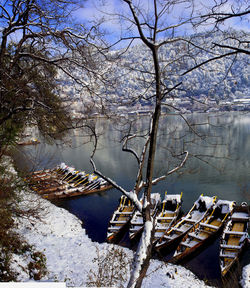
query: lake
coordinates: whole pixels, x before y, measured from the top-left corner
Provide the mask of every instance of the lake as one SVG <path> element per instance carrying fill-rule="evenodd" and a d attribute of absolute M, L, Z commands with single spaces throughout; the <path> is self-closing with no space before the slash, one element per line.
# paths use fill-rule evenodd
<path fill-rule="evenodd" d="M 187 212 L 197 198 L 202 194 L 210 196 L 216 195 L 219 199 L 234 200 L 239 204 L 244 201 L 250 203 L 250 114 L 228 113 L 219 114 L 187 114 L 185 119 L 177 115 L 169 115 L 162 118 L 158 139 L 155 169 L 155 177 L 160 176 L 180 163 L 183 156 L 173 157 L 188 149 L 190 156 L 185 166 L 176 174 L 172 175 L 154 187 L 153 191 L 159 193 L 163 196 L 166 190 L 170 194 L 183 192 L 183 211 Z M 114 122 L 104 119 L 90 120 L 89 125 L 96 127 L 96 131 L 99 135 L 98 148 L 94 157 L 97 168 L 127 190 L 132 190 L 137 172 L 137 163 L 132 154 L 122 152 L 120 141 L 125 134 L 124 129 L 130 129 L 132 133 L 139 130 L 141 135 L 145 135 L 148 124 L 148 117 L 136 118 L 131 125 L 127 120 Z M 94 147 L 93 143 L 80 129 L 71 133 L 65 146 L 61 142 L 51 145 L 45 144 L 41 138 L 41 145 L 20 147 L 15 154 L 17 166 L 22 170 L 28 171 L 54 167 L 62 162 L 79 170 L 91 172 L 92 168 L 89 159 Z M 63 207 L 81 219 L 88 235 L 93 241 L 104 242 L 106 238 L 106 233 L 109 220 L 118 203 L 120 192 L 112 188 L 111 190 L 97 194 L 57 201 L 57 205 Z M 186 265 L 200 277 L 216 282 L 219 278 L 218 239 L 202 253 Z M 131 147 L 139 152 L 144 142 L 143 137 L 139 139 L 131 141 Z M 248 249 L 243 258 L 242 264 L 250 263 L 250 254 Z"/>

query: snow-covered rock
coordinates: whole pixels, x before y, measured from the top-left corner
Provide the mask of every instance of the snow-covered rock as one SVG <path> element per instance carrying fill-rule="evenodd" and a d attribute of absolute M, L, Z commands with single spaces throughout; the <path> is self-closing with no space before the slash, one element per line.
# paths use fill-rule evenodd
<path fill-rule="evenodd" d="M 240 282 L 241 286 L 244 288 L 250 288 L 250 264 L 249 264 L 245 266 L 242 271 L 242 278 Z"/>

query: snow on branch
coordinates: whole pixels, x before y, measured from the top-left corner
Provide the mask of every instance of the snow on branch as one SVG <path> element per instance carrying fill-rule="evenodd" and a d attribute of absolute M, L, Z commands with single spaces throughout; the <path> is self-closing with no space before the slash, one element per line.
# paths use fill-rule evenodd
<path fill-rule="evenodd" d="M 214 13 L 203 15 L 202 14 L 201 18 L 207 18 L 207 19 L 211 18 L 215 18 L 217 23 L 220 22 L 222 22 L 228 19 L 237 17 L 241 17 L 246 15 L 250 13 L 250 10 L 247 10 L 242 12 L 236 13 Z"/>
<path fill-rule="evenodd" d="M 140 272 L 145 261 L 148 255 L 147 251 L 149 247 L 151 244 L 151 238 L 153 227 L 153 223 L 151 218 L 151 221 L 146 221 L 144 227 L 143 233 L 138 246 L 135 256 L 132 269 L 132 273 L 128 286 L 130 288 L 135 287 L 137 281 L 140 276 Z"/>
<path fill-rule="evenodd" d="M 181 163 L 177 166 L 171 170 L 166 173 L 166 174 L 159 177 L 153 180 L 152 183 L 153 185 L 163 180 L 168 176 L 174 173 L 184 166 L 184 165 L 186 162 L 189 155 L 189 152 L 188 151 L 184 151 L 181 155 L 185 154 L 185 156 Z"/>
<path fill-rule="evenodd" d="M 96 166 L 93 160 L 93 158 L 91 158 L 90 161 L 93 167 L 93 172 L 97 175 L 101 177 L 108 182 L 113 185 L 113 187 L 120 191 L 121 192 L 131 200 L 139 211 L 142 212 L 142 204 L 139 200 L 136 193 L 133 191 L 131 191 L 129 192 L 124 189 L 113 180 L 110 178 L 106 176 L 102 173 L 96 169 Z"/>
<path fill-rule="evenodd" d="M 93 135 L 92 135 L 94 138 L 94 148 L 92 154 L 90 158 L 90 162 L 93 168 L 95 174 L 101 177 L 109 183 L 115 188 L 121 192 L 131 200 L 139 211 L 142 212 L 142 204 L 139 200 L 136 191 L 131 191 L 129 192 L 124 189 L 113 180 L 110 178 L 104 175 L 104 174 L 97 170 L 95 163 L 93 159 L 94 156 L 97 148 L 98 138 L 94 127 L 89 127 Z"/>

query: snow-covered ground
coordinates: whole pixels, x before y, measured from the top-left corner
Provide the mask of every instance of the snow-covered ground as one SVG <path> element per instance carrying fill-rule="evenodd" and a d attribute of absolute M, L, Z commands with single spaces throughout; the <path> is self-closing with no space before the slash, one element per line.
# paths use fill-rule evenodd
<path fill-rule="evenodd" d="M 52 282 L 66 282 L 68 287 L 78 286 L 86 286 L 90 275 L 98 274 L 98 263 L 97 258 L 102 259 L 103 255 L 114 246 L 106 243 L 101 244 L 93 242 L 88 238 L 80 220 L 66 210 L 58 207 L 46 200 L 33 193 L 24 192 L 24 200 L 19 204 L 26 208 L 31 206 L 40 208 L 40 220 L 22 218 L 17 220 L 18 224 L 17 232 L 22 235 L 29 244 L 34 246 L 34 249 L 43 252 L 46 258 L 46 262 L 48 273 L 40 280 Z M 155 260 L 151 260 L 151 264 L 142 286 L 146 288 L 163 287 L 208 287 L 204 282 L 200 280 L 191 272 L 183 267 L 165 263 Z M 12 268 L 19 273 L 18 280 L 22 282 L 30 281 L 30 277 L 26 268 L 30 260 L 30 255 L 27 253 L 21 256 L 19 255 L 13 255 L 12 264 Z M 250 265 L 244 267 L 241 283 L 242 287 L 246 288 L 250 288 Z M 125 262 L 131 263 L 132 253 L 129 249 L 116 246 L 126 254 Z M 121 266 L 118 270 L 125 274 L 124 280 L 121 284 L 125 285 L 129 277 L 129 269 L 125 269 Z M 106 267 L 112 267 L 112 263 L 106 263 Z M 14 173 L 13 168 L 9 171 Z M 116 261 L 112 259 L 113 263 Z"/>
<path fill-rule="evenodd" d="M 243 268 L 242 274 L 242 278 L 240 282 L 241 286 L 244 288 L 250 288 L 250 264 L 249 264 Z"/>
<path fill-rule="evenodd" d="M 93 242 L 88 238 L 80 220 L 64 209 L 56 207 L 48 201 L 43 199 L 39 199 L 37 195 L 31 194 L 25 198 L 31 198 L 34 204 L 37 200 L 42 208 L 42 221 L 32 221 L 25 219 L 19 220 L 19 233 L 23 235 L 26 240 L 38 250 L 43 252 L 47 259 L 47 266 L 49 273 L 41 280 L 46 281 L 66 281 L 68 286 L 86 286 L 90 270 L 97 271 L 97 264 L 94 260 L 97 256 L 97 251 L 101 253 L 106 251 L 110 245 L 106 243 L 101 244 Z M 200 280 L 191 272 L 183 267 L 170 264 L 166 265 L 159 261 L 152 260 L 147 276 L 143 283 L 143 287 L 207 287 L 204 282 Z M 18 281 L 29 281 L 29 275 L 18 266 L 23 265 L 26 260 L 23 258 L 16 262 L 16 268 L 20 273 Z M 243 278 L 241 283 L 244 288 L 249 287 L 250 264 L 243 269 Z M 132 256 L 132 252 L 129 249 L 119 248 L 124 250 L 129 260 Z"/>
<path fill-rule="evenodd" d="M 19 233 L 23 235 L 27 242 L 32 245 L 38 250 L 43 252 L 47 259 L 47 266 L 49 273 L 41 280 L 56 281 L 66 281 L 68 286 L 85 286 L 91 269 L 93 271 L 97 270 L 97 263 L 93 261 L 97 256 L 97 251 L 104 251 L 111 245 L 106 243 L 101 244 L 93 242 L 87 236 L 80 220 L 64 209 L 55 206 L 46 200 L 39 198 L 39 203 L 43 211 L 41 214 L 42 221 L 32 221 L 25 219 L 19 220 Z M 143 283 L 143 287 L 207 287 L 204 282 L 197 279 L 194 274 L 182 267 L 169 264 L 167 266 L 159 261 L 152 260 L 148 275 Z M 25 257 L 16 262 L 16 269 L 20 272 L 18 281 L 29 281 L 29 275 L 19 267 L 19 264 L 24 265 Z M 129 260 L 133 254 L 129 249 L 119 248 L 124 250 Z M 38 200 L 38 196 L 31 194 L 25 197 L 35 198 L 34 204 Z"/>

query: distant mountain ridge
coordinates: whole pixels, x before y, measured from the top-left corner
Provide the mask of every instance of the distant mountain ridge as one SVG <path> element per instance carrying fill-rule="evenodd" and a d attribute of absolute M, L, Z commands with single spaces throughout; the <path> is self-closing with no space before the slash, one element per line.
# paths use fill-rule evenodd
<path fill-rule="evenodd" d="M 249 86 L 250 75 L 249 72 L 249 60 L 245 54 L 240 54 L 222 58 L 208 63 L 194 70 L 183 76 L 182 74 L 193 67 L 213 57 L 217 57 L 222 53 L 226 53 L 231 50 L 214 46 L 212 50 L 207 47 L 214 43 L 221 43 L 233 46 L 237 46 L 239 42 L 232 37 L 241 39 L 241 32 L 234 31 L 231 38 L 225 39 L 223 33 L 211 34 L 205 37 L 203 34 L 198 34 L 182 41 L 174 42 L 161 47 L 159 53 L 164 84 L 169 89 L 178 83 L 183 82 L 179 87 L 168 95 L 166 100 L 166 104 L 170 103 L 187 111 L 204 109 L 208 111 L 212 107 L 219 109 L 225 109 L 225 105 L 235 104 L 240 99 L 245 99 L 245 106 L 249 97 L 250 99 Z M 151 52 L 142 45 L 137 45 L 129 48 L 120 58 L 119 61 L 109 63 L 105 61 L 100 66 L 101 71 L 106 71 L 106 76 L 109 80 L 110 85 L 106 85 L 99 81 L 94 82 L 102 101 L 98 96 L 95 100 L 96 106 L 100 108 L 100 103 L 108 105 L 111 110 L 115 110 L 119 107 L 120 110 L 129 111 L 145 106 L 150 107 L 153 103 L 154 88 L 151 87 L 154 82 L 153 66 Z M 76 91 L 72 95 L 72 99 L 84 99 L 84 101 L 89 102 L 89 97 L 88 92 L 84 92 L 84 95 Z M 197 47 L 200 46 L 202 50 L 187 42 L 192 41 Z M 113 56 L 122 51 L 112 52 Z"/>

